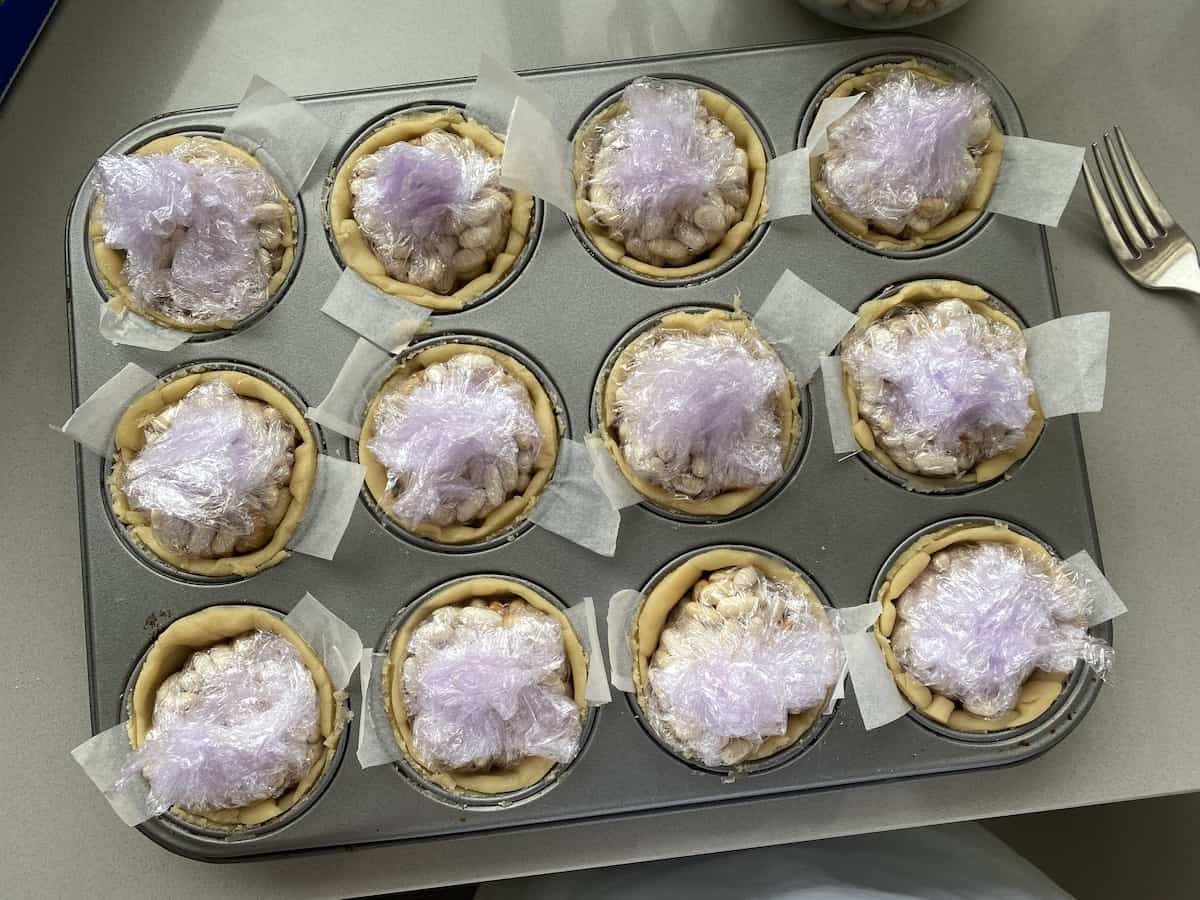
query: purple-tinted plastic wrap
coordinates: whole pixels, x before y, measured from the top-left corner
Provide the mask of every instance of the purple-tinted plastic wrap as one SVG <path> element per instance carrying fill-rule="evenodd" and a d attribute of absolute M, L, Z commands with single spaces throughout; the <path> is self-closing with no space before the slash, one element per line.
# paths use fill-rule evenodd
<path fill-rule="evenodd" d="M 133 753 L 123 770 L 123 779 L 144 776 L 149 783 L 149 808 L 157 815 L 176 805 L 192 811 L 231 809 L 278 796 L 300 781 L 322 753 L 317 692 L 313 679 L 293 645 L 276 634 L 257 631 L 192 654 L 184 668 L 164 679 L 156 695 L 153 723 L 141 748 Z"/>
<path fill-rule="evenodd" d="M 354 197 L 353 216 L 390 276 L 444 295 L 457 285 L 481 274 L 507 243 L 511 219 L 511 199 L 499 186 L 500 162 L 467 138 L 442 131 L 431 131 L 414 143 L 399 141 L 357 161 L 350 187 Z"/>
<path fill-rule="evenodd" d="M 732 131 L 718 118 L 708 113 L 696 88 L 680 83 L 644 78 L 629 84 L 621 94 L 627 110 L 598 124 L 584 192 L 596 222 L 633 257 L 655 265 L 682 266 L 717 244 L 731 225 L 740 220 L 749 201 L 747 153 L 736 146 Z"/>
<path fill-rule="evenodd" d="M 103 201 L 102 214 L 105 244 L 126 251 L 123 271 L 136 304 L 184 325 L 203 326 L 244 319 L 267 303 L 270 278 L 281 265 L 286 207 L 271 177 L 261 169 L 216 152 L 211 142 L 190 139 L 175 147 L 170 154 L 143 156 L 108 155 L 97 161 L 96 188 Z"/>
<path fill-rule="evenodd" d="M 570 669 L 558 621 L 514 598 L 502 611 L 487 606 L 449 606 L 438 609 L 412 633 L 403 668 L 402 685 L 417 758 L 429 768 L 476 772 L 509 767 L 532 755 L 564 763 L 572 760 L 578 748 L 583 721 L 569 686 Z"/>
<path fill-rule="evenodd" d="M 409 527 L 428 522 L 438 525 L 465 524 L 481 520 L 508 498 L 526 488 L 543 440 L 526 387 L 488 356 L 477 353 L 463 353 L 419 371 L 380 399 L 377 407 L 374 436 L 368 441 L 368 449 L 388 471 L 388 493 L 396 497 L 392 510 L 397 518 Z"/>
<path fill-rule="evenodd" d="M 258 401 L 239 397 L 223 380 L 217 379 L 194 387 L 178 403 L 168 407 L 146 423 L 146 444 L 123 470 L 122 488 L 132 508 L 151 511 L 151 522 L 158 537 L 174 549 L 194 555 L 219 555 L 223 541 L 231 552 L 237 539 L 262 529 L 291 473 L 294 428 L 276 410 Z M 198 544 L 207 538 L 203 550 Z"/>
<path fill-rule="evenodd" d="M 770 737 L 786 733 L 788 716 L 823 704 L 842 670 L 843 653 L 828 619 L 815 613 L 806 599 L 787 586 L 749 566 L 712 572 L 672 612 L 650 665 L 647 718 L 658 735 L 708 766 L 732 765 L 747 759 Z"/>
<path fill-rule="evenodd" d="M 721 329 L 702 334 L 681 330 L 662 329 L 636 348 L 624 366 L 623 379 L 617 387 L 614 408 L 621 450 L 628 465 L 641 477 L 690 499 L 705 499 L 732 489 L 774 483 L 783 473 L 782 431 L 775 403 L 787 387 L 787 372 L 776 356 L 754 354 L 743 335 Z"/>
<path fill-rule="evenodd" d="M 1026 345 L 1021 331 L 975 312 L 961 300 L 953 299 L 900 307 L 847 340 L 841 356 L 858 395 L 859 411 L 890 458 L 904 470 L 930 476 L 955 476 L 971 470 L 978 462 L 1012 450 L 1022 442 L 1033 413 L 1029 400 L 1035 389 L 1025 367 Z"/>
<path fill-rule="evenodd" d="M 822 177 L 833 197 L 844 209 L 884 232 L 899 235 L 906 227 L 920 234 L 960 211 L 978 176 L 974 155 L 981 152 L 992 124 L 989 96 L 974 83 L 942 84 L 904 69 L 893 71 L 846 115 L 829 127 Z"/>
<path fill-rule="evenodd" d="M 890 642 L 903 669 L 929 688 L 961 702 L 966 710 L 984 717 L 997 717 L 1015 708 L 1021 687 L 1035 669 L 1069 674 L 1082 659 L 1102 677 L 1110 671 L 1113 649 L 1085 631 L 1092 600 L 1085 579 L 1059 561 L 1043 559 L 1020 547 L 997 542 L 955 544 L 932 555 L 929 565 L 896 601 L 898 619 Z"/>

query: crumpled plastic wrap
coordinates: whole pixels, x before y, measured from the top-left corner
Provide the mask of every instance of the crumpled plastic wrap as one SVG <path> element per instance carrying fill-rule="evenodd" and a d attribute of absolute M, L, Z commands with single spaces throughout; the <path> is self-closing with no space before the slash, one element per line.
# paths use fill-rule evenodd
<path fill-rule="evenodd" d="M 376 410 L 375 433 L 366 446 L 388 471 L 388 495 L 396 497 L 392 510 L 407 528 L 426 522 L 441 526 L 478 522 L 511 496 L 527 489 L 543 439 L 527 389 L 490 357 L 480 353 L 463 353 L 419 371 L 381 399 Z"/>
<path fill-rule="evenodd" d="M 961 82 L 945 85 L 908 70 L 898 69 L 889 74 L 845 116 L 829 127 L 822 177 L 834 199 L 847 211 L 870 222 L 877 230 L 897 236 L 906 230 L 920 235 L 959 211 L 978 178 L 975 156 L 982 151 L 992 124 L 990 98 L 977 84 Z"/>
<path fill-rule="evenodd" d="M 190 556 L 218 557 L 252 550 L 268 542 L 290 499 L 286 487 L 293 462 L 294 428 L 276 409 L 258 401 L 240 397 L 221 379 L 198 384 L 179 401 L 145 422 L 146 445 L 124 468 L 121 487 L 133 508 L 150 511 L 152 531 L 164 544 Z"/>
<path fill-rule="evenodd" d="M 483 273 L 507 244 L 511 220 L 511 198 L 499 186 L 500 163 L 468 138 L 441 131 L 432 131 L 413 142 L 396 142 L 357 161 L 351 185 L 354 218 L 391 277 L 443 295 Z"/>
<path fill-rule="evenodd" d="M 102 217 L 105 244 L 126 251 L 123 271 L 136 302 L 176 322 L 195 326 L 242 320 L 266 304 L 271 276 L 281 267 L 286 206 L 272 178 L 263 170 L 217 153 L 209 142 L 189 139 L 166 154 L 143 156 L 106 155 L 97 161 L 95 187 L 103 200 Z"/>
<path fill-rule="evenodd" d="M 697 89 L 680 83 L 641 78 L 627 86 L 621 94 L 628 110 L 598 125 L 585 192 L 595 223 L 605 228 L 612 239 L 623 244 L 628 255 L 656 266 L 682 266 L 706 253 L 720 241 L 730 227 L 742 218 L 749 201 L 748 157 L 725 124 L 706 110 Z"/>
<path fill-rule="evenodd" d="M 149 803 L 153 814 L 157 815 L 176 805 L 196 811 L 238 808 L 262 799 L 278 797 L 307 774 L 322 752 L 317 692 L 313 679 L 293 645 L 277 634 L 256 631 L 192 654 L 184 668 L 164 679 L 156 695 L 153 724 L 141 748 L 131 755 L 123 770 L 122 780 L 142 776 L 149 782 Z"/>
<path fill-rule="evenodd" d="M 901 307 L 848 339 L 841 355 L 858 395 L 859 411 L 890 458 L 903 470 L 929 476 L 957 476 L 971 470 L 979 461 L 1013 450 L 1023 439 L 1033 413 L 1029 401 L 1035 389 L 1025 367 L 1026 344 L 1020 331 L 975 312 L 961 300 L 953 299 Z"/>
<path fill-rule="evenodd" d="M 751 566 L 718 570 L 699 582 L 671 614 L 649 667 L 648 720 L 659 736 L 711 767 L 733 765 L 747 759 L 768 737 L 785 734 L 789 714 L 799 713 L 823 703 L 842 671 L 843 652 L 829 621 L 814 614 L 805 598 Z"/>
<path fill-rule="evenodd" d="M 1113 648 L 1087 633 L 1086 624 L 1092 603 L 1085 579 L 1059 561 L 1040 558 L 1020 547 L 998 542 L 956 544 L 933 554 L 928 566 L 896 601 L 898 619 L 890 641 L 902 668 L 927 687 L 960 702 L 970 713 L 993 718 L 1014 709 L 1022 686 L 1035 669 L 1069 674 L 1082 659 L 1103 678 L 1112 666 Z"/>
<path fill-rule="evenodd" d="M 431 769 L 478 772 L 511 767 L 526 757 L 539 756 L 565 764 L 577 753 L 583 720 L 569 688 L 570 671 L 559 622 L 514 597 L 504 603 L 473 601 L 471 605 L 441 607 L 413 631 L 403 668 L 403 689 L 417 759 Z"/>
<path fill-rule="evenodd" d="M 662 328 L 631 355 L 617 389 L 614 409 L 621 450 L 628 465 L 640 476 L 690 499 L 707 499 L 728 490 L 772 483 L 783 475 L 782 434 L 775 403 L 787 384 L 787 374 L 778 358 L 753 354 L 743 336 L 722 329 L 703 334 Z"/>

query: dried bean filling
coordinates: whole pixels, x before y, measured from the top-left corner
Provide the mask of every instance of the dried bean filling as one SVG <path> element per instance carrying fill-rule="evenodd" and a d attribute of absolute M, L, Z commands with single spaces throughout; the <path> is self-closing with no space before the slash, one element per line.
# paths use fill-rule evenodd
<path fill-rule="evenodd" d="M 387 470 L 386 504 L 394 517 L 408 530 L 427 523 L 440 527 L 479 524 L 507 500 L 527 490 L 545 437 L 535 417 L 529 392 L 524 385 L 489 355 L 467 352 L 425 368 L 398 382 L 377 400 L 373 435 L 366 447 Z"/>
<path fill-rule="evenodd" d="M 485 272 L 507 244 L 511 223 L 512 200 L 510 194 L 499 186 L 500 160 L 491 156 L 469 138 L 444 131 L 432 131 L 410 141 L 393 143 L 357 161 L 350 184 L 354 217 L 390 277 L 445 296 Z"/>
<path fill-rule="evenodd" d="M 681 267 L 707 254 L 744 215 L 750 198 L 748 153 L 736 145 L 733 131 L 705 106 L 697 89 L 676 83 L 639 78 L 621 93 L 627 110 L 598 124 L 584 149 L 592 164 L 583 193 L 595 223 L 630 256 L 653 266 Z"/>

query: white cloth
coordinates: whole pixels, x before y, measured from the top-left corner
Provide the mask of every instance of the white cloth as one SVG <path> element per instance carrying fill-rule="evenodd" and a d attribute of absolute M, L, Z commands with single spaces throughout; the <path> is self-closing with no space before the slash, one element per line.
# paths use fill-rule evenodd
<path fill-rule="evenodd" d="M 481 885 L 475 900 L 608 900 L 661 900 L 670 896 L 693 900 L 948 900 L 1071 900 L 1071 896 L 1055 885 L 1047 876 L 977 824 L 959 824 L 843 838 L 712 855 L 550 875 Z"/>

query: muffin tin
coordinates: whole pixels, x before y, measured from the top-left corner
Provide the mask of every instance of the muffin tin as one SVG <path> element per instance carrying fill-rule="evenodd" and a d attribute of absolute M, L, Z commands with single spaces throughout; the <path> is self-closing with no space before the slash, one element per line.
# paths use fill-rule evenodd
<path fill-rule="evenodd" d="M 609 596 L 623 588 L 640 588 L 672 560 L 696 548 L 737 543 L 777 553 L 804 569 L 835 608 L 867 603 L 877 574 L 897 547 L 930 523 L 965 515 L 1000 518 L 1031 529 L 1064 557 L 1082 548 L 1100 560 L 1079 429 L 1073 416 L 1054 420 L 1014 478 L 957 495 L 924 495 L 906 491 L 856 459 L 837 461 L 831 450 L 822 391 L 809 390 L 802 459 L 781 490 L 746 514 L 718 524 L 685 523 L 636 506 L 625 510 L 615 559 L 603 558 L 536 527 L 481 551 L 449 553 L 396 540 L 361 501 L 332 562 L 296 555 L 264 573 L 232 583 L 196 585 L 139 563 L 112 523 L 103 486 L 107 462 L 80 451 L 76 462 L 93 730 L 105 730 L 122 719 L 122 697 L 130 673 L 157 630 L 175 618 L 216 603 L 254 603 L 287 612 L 308 590 L 375 645 L 399 611 L 436 586 L 467 575 L 492 573 L 528 579 L 572 606 L 585 596 L 595 597 L 601 635 Z M 361 770 L 353 758 L 342 759 L 322 796 L 286 826 L 264 835 L 206 836 L 151 819 L 140 830 L 172 852 L 198 859 L 225 860 L 389 841 L 408 841 L 609 817 L 1015 763 L 1044 751 L 1067 735 L 1096 697 L 1099 681 L 1078 670 L 1058 706 L 1030 727 L 981 739 L 940 733 L 910 716 L 872 733 L 862 728 L 851 687 L 811 744 L 782 764 L 733 778 L 698 771 L 661 750 L 637 721 L 633 704 L 620 694 L 596 712 L 589 740 L 553 789 L 518 803 L 486 809 L 456 808 L 422 794 L 392 766 Z M 641 283 L 597 261 L 562 212 L 539 204 L 528 256 L 513 279 L 485 303 L 430 319 L 435 334 L 471 334 L 502 342 L 530 358 L 558 389 L 569 434 L 579 441 L 587 430 L 595 381 L 611 351 L 635 325 L 671 307 L 729 305 L 738 290 L 753 313 L 786 266 L 852 311 L 889 285 L 922 277 L 959 277 L 1004 298 L 1030 326 L 1059 315 L 1046 243 L 1038 225 L 989 215 L 963 239 L 917 257 L 896 258 L 863 249 L 836 235 L 817 215 L 768 223 L 748 251 L 710 278 L 678 288 Z M 65 234 L 73 399 L 77 404 L 130 360 L 158 374 L 185 364 L 231 362 L 260 369 L 284 382 L 309 406 L 323 399 L 357 337 L 319 311 L 341 270 L 321 228 L 327 183 L 345 149 L 368 124 L 405 107 L 466 102 L 472 79 L 308 97 L 301 100 L 335 130 L 296 204 L 303 230 L 296 272 L 284 295 L 268 312 L 232 334 L 192 341 L 167 354 L 110 345 L 96 331 L 103 295 L 90 270 L 84 224 L 94 193 L 86 179 L 70 210 Z M 964 72 L 984 84 L 1008 133 L 1024 134 L 1019 113 L 1007 91 L 978 61 L 946 45 L 912 36 L 800 44 L 547 70 L 529 75 L 579 120 L 634 77 L 647 74 L 701 81 L 732 97 L 762 130 L 770 156 L 793 149 L 822 87 L 846 68 L 915 55 Z M 137 127 L 110 148 L 123 153 L 167 132 L 220 129 L 233 110 L 223 107 L 166 114 Z M 351 459 L 349 441 L 326 430 L 327 454 Z M 354 711 L 363 705 L 355 677 L 349 698 Z"/>

